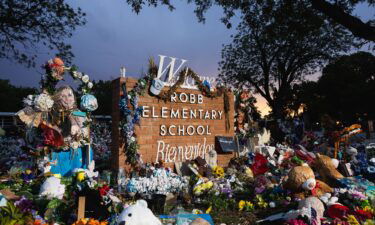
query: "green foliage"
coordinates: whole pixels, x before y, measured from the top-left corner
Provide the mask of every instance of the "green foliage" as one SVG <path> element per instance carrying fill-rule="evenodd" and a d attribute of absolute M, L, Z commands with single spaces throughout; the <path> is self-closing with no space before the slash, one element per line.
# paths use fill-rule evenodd
<path fill-rule="evenodd" d="M 294 102 L 295 108 L 302 104 L 306 105 L 305 110 L 313 122 L 320 122 L 320 120 L 325 114 L 334 119 L 334 121 L 339 120 L 348 124 L 358 122 L 358 118 L 367 119 L 375 119 L 375 109 L 371 103 L 375 97 L 375 79 L 374 75 L 375 67 L 375 56 L 367 52 L 358 52 L 353 54 L 338 57 L 334 59 L 323 69 L 323 73 L 317 82 L 307 82 L 295 87 L 296 91 Z"/>
<path fill-rule="evenodd" d="M 62 202 L 62 201 L 56 198 L 54 199 L 53 199 L 47 204 L 47 208 L 49 209 L 53 209 L 58 207 Z"/>
<path fill-rule="evenodd" d="M 311 3 L 315 9 L 324 15 L 325 22 L 330 23 L 334 22 L 340 24 L 346 28 L 356 36 L 371 41 L 375 41 L 375 27 L 370 23 L 374 20 L 363 21 L 357 16 L 353 14 L 353 10 L 359 3 L 367 3 L 370 8 L 375 6 L 375 0 L 343 0 L 339 1 L 325 0 L 312 0 L 310 1 L 294 1 L 294 2 L 307 3 L 305 7 L 309 7 Z M 205 14 L 211 7 L 216 6 L 222 7 L 224 15 L 221 20 L 229 29 L 232 25 L 231 22 L 231 18 L 236 15 L 240 14 L 240 16 L 246 15 L 246 12 L 252 7 L 260 2 L 266 2 L 270 4 L 278 4 L 281 2 L 291 2 L 293 1 L 285 1 L 269 0 L 265 1 L 253 0 L 244 1 L 234 0 L 230 1 L 214 0 L 187 0 L 188 4 L 192 2 L 197 6 L 194 11 L 200 23 L 201 22 L 205 22 Z M 143 6 L 146 5 L 157 7 L 159 5 L 166 5 L 171 10 L 175 9 L 170 0 L 127 0 L 128 3 L 136 13 L 139 13 Z M 293 16 L 293 14 L 287 14 L 286 12 L 285 16 Z"/>
<path fill-rule="evenodd" d="M 228 195 L 222 194 L 217 195 L 214 193 L 209 193 L 207 197 L 206 196 L 205 201 L 208 206 L 212 206 L 212 210 L 217 211 L 223 211 L 232 210 L 236 210 L 236 203 L 235 199 L 230 199 L 226 196 Z"/>
<path fill-rule="evenodd" d="M 70 45 L 65 43 L 65 39 L 71 37 L 76 28 L 85 24 L 85 15 L 80 8 L 74 9 L 63 0 L 51 0 L 47 1 L 41 0 L 28 1 L 18 0 L 0 0 L 0 20 L 1 24 L 0 35 L 0 39 L 2 44 L 0 50 L 0 58 L 4 58 L 14 60 L 19 63 L 35 67 L 35 63 L 36 53 L 41 44 L 52 50 L 58 50 L 59 56 L 63 58 L 65 62 L 69 62 L 73 55 Z M 30 48 L 34 50 L 30 52 Z"/>
<path fill-rule="evenodd" d="M 313 9 L 307 1 L 260 1 L 251 5 L 243 13 L 243 20 L 237 28 L 238 32 L 233 38 L 233 42 L 225 46 L 222 52 L 223 59 L 220 63 L 221 72 L 220 76 L 224 82 L 240 87 L 244 84 L 250 85 L 262 96 L 266 99 L 275 117 L 279 118 L 285 116 L 287 103 L 293 96 L 293 84 L 300 82 L 308 75 L 315 73 L 324 63 L 341 52 L 347 51 L 354 45 L 353 38 L 341 26 L 326 23 L 323 16 Z"/>
<path fill-rule="evenodd" d="M 23 225 L 28 223 L 32 219 L 31 215 L 22 213 L 12 202 L 8 202 L 7 205 L 8 206 L 2 207 L 0 209 L 0 225 Z"/>
<path fill-rule="evenodd" d="M 4 80 L 0 79 L 0 111 L 3 112 L 16 112 L 23 108 L 23 104 L 22 100 L 30 94 L 36 93 L 38 91 L 34 88 L 26 87 L 17 87 L 10 84 L 9 80 Z"/>
<path fill-rule="evenodd" d="M 93 87 L 91 91 L 93 95 L 97 98 L 98 104 L 98 109 L 93 112 L 93 114 L 100 115 L 111 115 L 112 109 L 112 94 L 111 81 L 107 81 L 99 80 L 98 82 L 94 81 L 93 83 Z"/>

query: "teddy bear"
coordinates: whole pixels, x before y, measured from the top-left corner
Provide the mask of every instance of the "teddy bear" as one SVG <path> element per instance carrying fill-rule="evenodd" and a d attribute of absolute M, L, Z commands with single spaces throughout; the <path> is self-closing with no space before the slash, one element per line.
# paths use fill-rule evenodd
<path fill-rule="evenodd" d="M 334 161 L 329 157 L 324 155 L 320 155 L 319 152 L 316 156 L 316 157 L 315 161 L 313 165 L 316 170 L 321 177 L 322 180 L 326 183 L 331 185 L 335 185 L 336 184 L 335 180 L 343 178 L 345 177 L 338 171 Z"/>
<path fill-rule="evenodd" d="M 300 199 L 304 199 L 306 197 L 305 195 L 321 196 L 325 193 L 329 193 L 334 192 L 332 188 L 320 180 L 316 180 L 313 170 L 306 164 L 294 167 L 290 170 L 286 179 L 283 186 L 285 188 L 294 192 L 294 196 Z"/>
<path fill-rule="evenodd" d="M 132 225 L 162 225 L 161 221 L 158 219 L 148 207 L 147 202 L 144 200 L 138 200 L 136 203 L 125 208 L 118 217 L 117 220 L 118 224 L 123 225 L 121 224 Z"/>

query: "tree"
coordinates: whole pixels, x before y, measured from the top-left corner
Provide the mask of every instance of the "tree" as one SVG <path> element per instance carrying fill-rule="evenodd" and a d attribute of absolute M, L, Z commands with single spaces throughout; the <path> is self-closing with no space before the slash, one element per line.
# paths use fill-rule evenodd
<path fill-rule="evenodd" d="M 367 52 L 358 52 L 351 55 L 340 56 L 334 59 L 323 69 L 323 73 L 318 81 L 308 81 L 294 86 L 294 95 L 288 106 L 291 109 L 295 109 L 303 105 L 305 106 L 305 112 L 312 122 L 319 122 L 322 117 L 331 118 L 335 121 L 340 121 L 347 125 L 358 121 L 358 117 L 366 117 L 370 119 L 375 119 L 375 107 L 372 103 L 375 98 L 375 56 Z"/>
<path fill-rule="evenodd" d="M 23 107 L 23 98 L 30 94 L 34 94 L 38 91 L 34 88 L 26 87 L 17 87 L 10 84 L 9 80 L 4 80 L 0 79 L 0 112 L 16 112 L 22 109 Z"/>
<path fill-rule="evenodd" d="M 353 43 L 352 37 L 340 26 L 326 23 L 324 18 L 311 7 L 307 9 L 306 2 L 287 1 L 275 3 L 274 1 L 259 1 L 259 3 L 250 5 L 237 29 L 238 33 L 233 38 L 232 44 L 226 45 L 223 50 L 220 65 L 221 72 L 220 77 L 224 82 L 238 86 L 247 83 L 254 87 L 255 91 L 265 98 L 271 108 L 275 119 L 284 117 L 287 104 L 293 95 L 292 85 L 303 80 L 306 76 L 314 73 L 329 59 L 335 56 L 340 52 L 349 50 Z"/>
<path fill-rule="evenodd" d="M 306 7 L 310 7 L 311 4 L 317 10 L 325 15 L 324 19 L 330 18 L 331 20 L 344 26 L 356 36 L 369 41 L 375 41 L 375 27 L 373 19 L 365 22 L 353 14 L 353 8 L 360 3 L 366 3 L 370 5 L 370 7 L 374 7 L 375 1 L 373 0 L 341 0 L 337 1 L 329 0 L 311 0 L 307 1 L 299 0 L 295 0 L 295 2 L 306 2 Z M 193 0 L 196 5 L 195 14 L 200 22 L 204 22 L 205 20 L 204 14 L 214 5 L 222 7 L 224 11 L 224 16 L 220 19 L 229 27 L 231 27 L 230 19 L 235 15 L 236 11 L 240 11 L 241 13 L 247 10 L 250 6 L 258 4 L 261 1 L 257 0 L 240 1 L 236 0 L 231 1 L 213 0 Z M 166 5 L 171 10 L 175 9 L 170 0 L 127 0 L 127 2 L 133 9 L 137 13 L 139 13 L 143 6 L 147 4 L 150 6 Z M 277 0 L 264 0 L 268 2 L 272 2 L 276 4 L 284 1 Z M 188 4 L 192 2 L 192 0 L 187 0 Z"/>
<path fill-rule="evenodd" d="M 321 100 L 320 105 L 322 106 L 321 110 L 337 120 L 343 121 L 349 123 L 356 122 L 359 117 L 367 117 L 375 119 L 375 107 L 372 103 L 375 98 L 375 56 L 367 52 L 359 52 L 354 54 L 338 57 L 323 69 L 323 73 L 318 82 L 318 86 L 317 90 Z"/>
<path fill-rule="evenodd" d="M 100 80 L 97 82 L 93 82 L 94 85 L 92 90 L 92 94 L 97 98 L 98 102 L 98 108 L 94 113 L 94 114 L 99 115 L 111 115 L 112 103 L 112 94 L 111 81 L 106 81 Z"/>
<path fill-rule="evenodd" d="M 85 15 L 80 8 L 74 9 L 67 4 L 64 0 L 51 0 L 47 1 L 41 0 L 0 0 L 0 41 L 1 45 L 0 52 L 0 58 L 10 59 L 26 65 L 35 67 L 35 60 L 36 56 L 35 51 L 42 45 L 58 51 L 58 55 L 64 59 L 68 63 L 74 55 L 71 51 L 71 46 L 63 41 L 71 36 L 77 26 L 81 26 L 85 24 Z M 30 52 L 30 49 L 35 50 Z"/>

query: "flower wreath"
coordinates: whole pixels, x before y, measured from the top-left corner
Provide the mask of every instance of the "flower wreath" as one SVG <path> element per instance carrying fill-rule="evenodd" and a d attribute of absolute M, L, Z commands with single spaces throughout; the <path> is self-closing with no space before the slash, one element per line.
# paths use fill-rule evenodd
<path fill-rule="evenodd" d="M 87 113 L 76 111 L 76 104 L 73 109 L 66 110 L 75 115 L 80 117 L 85 116 L 89 119 L 84 122 L 83 126 L 89 126 L 91 112 L 98 108 L 97 99 L 92 95 L 88 94 L 93 86 L 93 84 L 90 80 L 88 75 L 77 71 L 77 66 L 68 67 L 64 66 L 64 62 L 59 58 L 57 57 L 50 60 L 42 67 L 46 69 L 46 73 L 41 80 L 40 84 L 42 89 L 40 93 L 36 95 L 28 95 L 23 101 L 26 107 L 18 112 L 17 111 L 17 116 L 25 123 L 30 134 L 33 134 L 33 127 L 41 127 L 43 131 L 43 145 L 59 148 L 65 148 L 63 137 L 51 124 L 60 124 L 67 115 L 64 109 L 55 111 L 53 107 L 55 103 L 53 96 L 56 92 L 56 86 L 59 81 L 63 80 L 63 74 L 68 71 L 74 80 L 81 80 L 82 83 L 81 88 L 82 97 L 81 95 L 80 109 L 87 112 Z M 76 126 L 71 132 L 76 137 L 75 141 L 68 141 L 70 147 L 77 148 L 80 142 L 90 142 L 89 137 L 83 137 L 83 135 L 86 131 L 81 134 Z"/>
<path fill-rule="evenodd" d="M 121 97 L 119 105 L 123 118 L 120 122 L 120 127 L 122 131 L 123 137 L 125 140 L 125 147 L 126 161 L 133 165 L 140 161 L 140 156 L 138 153 L 139 146 L 137 142 L 134 130 L 135 125 L 139 123 L 142 111 L 142 107 L 138 106 L 139 95 L 142 97 L 151 84 L 152 80 L 156 78 L 158 69 L 152 58 L 149 61 L 149 67 L 147 75 L 139 80 L 131 91 L 127 92 L 125 83 L 122 86 L 122 90 L 124 94 Z M 210 84 L 207 82 L 202 82 L 197 74 L 191 69 L 186 68 L 180 71 L 179 77 L 175 84 L 167 91 L 163 91 L 158 95 L 156 97 L 166 102 L 176 90 L 181 87 L 187 77 L 190 77 L 194 79 L 197 86 L 204 96 L 211 98 L 214 98 L 222 96 L 224 97 L 224 108 L 226 123 L 226 130 L 230 130 L 229 111 L 230 107 L 228 91 L 224 86 L 219 86 L 216 91 L 211 91 Z M 189 73 L 185 73 L 187 69 Z M 130 108 L 128 103 L 132 106 Z"/>
<path fill-rule="evenodd" d="M 82 95 L 90 92 L 93 87 L 93 83 L 90 80 L 89 76 L 86 74 L 77 71 L 78 68 L 74 65 L 70 67 L 66 67 L 61 59 L 57 57 L 55 57 L 55 58 L 48 61 L 43 67 L 46 71 L 46 75 L 42 78 L 41 83 L 42 89 L 46 91 L 50 94 L 52 95 L 54 92 L 56 86 L 59 81 L 63 80 L 63 76 L 65 72 L 68 72 L 70 75 L 74 80 L 78 80 L 82 82 L 81 91 Z"/>

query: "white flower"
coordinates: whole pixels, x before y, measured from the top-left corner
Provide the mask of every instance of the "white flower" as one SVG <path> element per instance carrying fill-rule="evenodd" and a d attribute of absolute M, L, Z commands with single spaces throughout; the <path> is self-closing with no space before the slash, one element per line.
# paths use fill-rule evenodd
<path fill-rule="evenodd" d="M 73 77 L 76 78 L 78 77 L 78 72 L 77 71 L 73 71 L 72 74 Z"/>
<path fill-rule="evenodd" d="M 82 77 L 82 82 L 84 83 L 88 83 L 89 81 L 89 76 L 87 74 Z"/>
<path fill-rule="evenodd" d="M 64 185 L 60 183 L 60 179 L 53 176 L 54 177 L 51 177 L 47 178 L 43 184 L 40 189 L 40 194 L 38 194 L 42 197 L 43 196 L 47 198 L 47 199 L 51 199 L 55 198 L 62 199 L 65 192 L 65 185 Z"/>
<path fill-rule="evenodd" d="M 90 81 L 87 85 L 90 90 L 93 86 L 93 83 L 91 82 Z"/>
<path fill-rule="evenodd" d="M 28 95 L 27 97 L 23 99 L 23 102 L 25 106 L 32 106 L 33 104 L 33 102 L 34 98 L 33 100 L 34 96 L 32 95 Z"/>
<path fill-rule="evenodd" d="M 81 72 L 77 72 L 77 78 L 79 79 L 83 78 L 81 77 L 83 76 Z"/>
<path fill-rule="evenodd" d="M 130 140 L 131 142 L 135 142 L 136 138 L 135 140 L 135 137 L 131 137 Z"/>
<path fill-rule="evenodd" d="M 51 97 L 47 94 L 42 93 L 42 94 L 36 96 L 34 100 L 34 104 L 36 109 L 40 111 L 49 111 L 49 109 L 51 109 L 54 103 L 54 102 Z"/>

